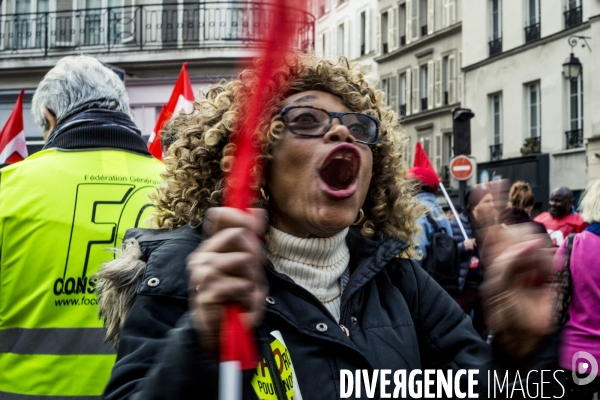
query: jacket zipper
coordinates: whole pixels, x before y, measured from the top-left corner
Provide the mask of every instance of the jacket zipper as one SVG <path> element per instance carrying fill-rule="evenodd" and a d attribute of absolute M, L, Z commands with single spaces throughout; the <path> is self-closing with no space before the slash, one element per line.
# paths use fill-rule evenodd
<path fill-rule="evenodd" d="M 269 335 L 263 325 L 260 330 L 260 339 L 258 340 L 261 352 L 266 362 L 274 389 L 277 399 L 278 400 L 288 400 L 286 393 L 280 374 L 279 374 L 275 359 L 270 344 L 270 340 Z"/>

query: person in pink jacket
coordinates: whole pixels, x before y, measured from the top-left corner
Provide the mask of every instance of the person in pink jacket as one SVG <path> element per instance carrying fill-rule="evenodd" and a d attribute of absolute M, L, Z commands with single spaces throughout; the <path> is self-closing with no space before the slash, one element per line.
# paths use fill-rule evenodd
<path fill-rule="evenodd" d="M 600 377 L 598 377 L 598 367 L 600 363 L 600 314 L 598 310 L 600 303 L 600 257 L 598 257 L 600 248 L 600 179 L 590 183 L 587 187 L 580 206 L 582 216 L 585 221 L 590 223 L 589 227 L 574 237 L 570 261 L 570 267 L 572 279 L 572 298 L 569 308 L 569 318 L 564 325 L 562 343 L 560 354 L 560 364 L 571 376 L 567 389 L 568 398 L 583 400 L 593 398 L 594 393 L 598 393 L 600 386 Z M 555 266 L 561 268 L 564 264 L 567 242 L 566 237 L 555 257 Z"/>

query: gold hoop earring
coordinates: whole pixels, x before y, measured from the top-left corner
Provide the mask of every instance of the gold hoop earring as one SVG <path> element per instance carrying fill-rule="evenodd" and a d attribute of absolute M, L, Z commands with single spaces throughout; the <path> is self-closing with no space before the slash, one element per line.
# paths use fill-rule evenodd
<path fill-rule="evenodd" d="M 264 188 L 261 187 L 260 190 L 261 195 L 262 199 L 266 201 L 268 203 L 270 199 L 270 197 L 265 193 Z"/>
<path fill-rule="evenodd" d="M 365 218 L 363 209 L 361 208 L 359 211 L 357 219 L 354 223 L 353 225 L 359 225 L 364 219 Z"/>

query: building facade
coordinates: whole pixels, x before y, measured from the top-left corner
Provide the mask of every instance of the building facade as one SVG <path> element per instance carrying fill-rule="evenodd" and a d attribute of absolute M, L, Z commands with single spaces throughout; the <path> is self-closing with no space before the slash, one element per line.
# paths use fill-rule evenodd
<path fill-rule="evenodd" d="M 374 61 L 375 53 L 375 41 L 377 2 L 372 0 L 313 0 L 311 12 L 316 16 L 315 30 L 316 36 L 315 51 L 317 55 L 332 58 L 343 56 L 354 62 L 360 62 L 375 82 L 377 75 L 377 65 Z"/>
<path fill-rule="evenodd" d="M 379 0 L 378 5 L 376 47 L 376 54 L 381 88 L 385 91 L 387 103 L 402 116 L 403 126 L 411 139 L 410 148 L 405 157 L 407 163 L 410 167 L 412 162 L 410 156 L 413 152 L 416 141 L 420 141 L 443 181 L 450 181 L 447 167 L 452 156 L 452 110 L 461 106 L 462 94 L 462 77 L 460 71 L 462 48 L 462 0 Z"/>
<path fill-rule="evenodd" d="M 502 178 L 525 180 L 531 184 L 539 202 L 538 207 L 545 209 L 549 193 L 554 187 L 567 186 L 578 196 L 588 181 L 586 147 L 589 138 L 600 135 L 600 115 L 597 111 L 600 104 L 600 42 L 600 4 L 594 0 L 462 0 L 465 11 L 462 29 L 464 92 L 463 106 L 472 109 L 475 115 L 471 122 L 472 150 L 478 161 L 478 182 Z M 566 77 L 563 64 L 570 63 L 570 52 L 580 61 L 581 70 L 575 78 Z"/>
<path fill-rule="evenodd" d="M 268 3 L 247 1 L 242 2 L 167 0 L 158 3 L 152 0 L 1 0 L 0 6 L 0 124 L 7 120 L 21 88 L 25 89 L 24 106 L 25 130 L 30 151 L 39 150 L 43 144 L 40 130 L 34 123 L 30 113 L 31 99 L 38 84 L 59 59 L 67 55 L 82 54 L 92 55 L 111 67 L 124 79 L 135 120 L 147 138 L 151 133 L 161 108 L 168 100 L 183 63 L 187 61 L 192 84 L 197 93 L 224 78 L 230 78 L 257 53 L 257 47 L 265 35 L 274 7 Z M 300 21 L 296 48 L 306 51 L 314 50 L 314 17 L 309 13 L 290 10 L 289 14 Z"/>

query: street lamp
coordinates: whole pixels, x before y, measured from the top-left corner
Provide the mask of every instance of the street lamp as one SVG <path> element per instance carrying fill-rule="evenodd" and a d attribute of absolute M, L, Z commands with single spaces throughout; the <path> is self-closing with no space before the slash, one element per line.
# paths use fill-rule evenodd
<path fill-rule="evenodd" d="M 591 49 L 588 44 L 586 39 L 591 37 L 579 36 L 572 36 L 568 38 L 568 42 L 571 47 L 571 51 L 570 56 L 566 58 L 565 62 L 563 64 L 563 73 L 566 79 L 574 79 L 578 77 L 581 71 L 582 65 L 578 58 L 574 56 L 573 49 L 577 44 L 579 38 L 585 42 L 582 46 L 583 47 L 587 46 L 591 53 Z"/>
<path fill-rule="evenodd" d="M 577 57 L 576 58 L 572 52 L 569 57 L 566 58 L 565 63 L 563 63 L 563 73 L 566 79 L 574 79 L 578 77 L 580 73 L 582 65 Z"/>

